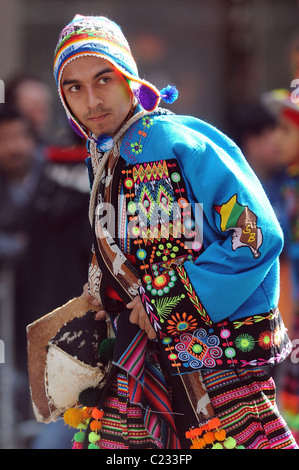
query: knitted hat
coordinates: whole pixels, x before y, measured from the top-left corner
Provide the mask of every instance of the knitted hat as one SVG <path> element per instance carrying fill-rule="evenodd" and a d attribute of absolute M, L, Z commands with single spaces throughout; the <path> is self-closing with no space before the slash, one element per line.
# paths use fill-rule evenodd
<path fill-rule="evenodd" d="M 55 52 L 54 65 L 54 74 L 61 100 L 66 111 L 70 123 L 76 132 L 85 137 L 89 137 L 75 117 L 71 114 L 64 97 L 61 84 L 61 79 L 64 68 L 70 61 L 83 56 L 95 56 L 107 60 L 120 71 L 127 80 L 132 91 L 143 108 L 147 111 L 154 111 L 162 98 L 168 103 L 174 102 L 178 95 L 176 87 L 168 86 L 159 92 L 153 85 L 139 77 L 137 66 L 130 49 L 129 45 L 120 28 L 116 23 L 105 17 L 89 16 L 76 15 L 72 21 L 63 29 L 59 37 Z"/>

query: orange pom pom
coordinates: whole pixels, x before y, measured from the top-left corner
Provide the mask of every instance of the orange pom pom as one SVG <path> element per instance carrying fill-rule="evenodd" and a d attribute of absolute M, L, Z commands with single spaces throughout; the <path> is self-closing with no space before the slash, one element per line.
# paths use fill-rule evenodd
<path fill-rule="evenodd" d="M 218 428 L 221 424 L 220 420 L 218 419 L 220 418 L 212 418 L 208 423 L 208 429 L 211 430 Z"/>
<path fill-rule="evenodd" d="M 92 410 L 92 408 L 88 407 L 84 407 L 82 410 L 82 418 L 85 419 L 90 419 Z"/>
<path fill-rule="evenodd" d="M 214 435 L 215 435 L 216 440 L 221 442 L 225 440 L 226 436 L 226 432 L 225 429 L 220 429 L 216 431 L 215 431 Z"/>
<path fill-rule="evenodd" d="M 104 412 L 95 407 L 95 408 L 92 409 L 92 417 L 95 419 L 99 420 L 103 418 Z"/>
<path fill-rule="evenodd" d="M 102 423 L 99 421 L 92 421 L 90 424 L 90 429 L 93 431 L 100 430 L 102 427 Z"/>
<path fill-rule="evenodd" d="M 205 439 L 206 444 L 210 444 L 214 442 L 215 438 L 214 432 L 212 431 L 207 431 L 203 436 L 204 441 Z"/>
<path fill-rule="evenodd" d="M 71 408 L 67 410 L 66 410 L 63 416 L 64 422 L 68 425 L 75 428 L 82 422 L 82 409 L 76 408 Z"/>
<path fill-rule="evenodd" d="M 203 449 L 206 445 L 206 443 L 204 439 L 202 438 L 198 438 L 200 439 L 197 439 L 193 441 L 193 446 L 192 444 L 191 448 L 196 449 Z"/>

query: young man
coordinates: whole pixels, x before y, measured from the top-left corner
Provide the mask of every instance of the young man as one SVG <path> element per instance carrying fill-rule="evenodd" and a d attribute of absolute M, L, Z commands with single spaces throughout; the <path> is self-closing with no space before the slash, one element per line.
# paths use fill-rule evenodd
<path fill-rule="evenodd" d="M 235 144 L 213 127 L 195 118 L 178 116 L 158 107 L 161 98 L 171 103 L 178 92 L 172 87 L 167 87 L 160 92 L 151 84 L 140 78 L 128 44 L 119 27 L 105 17 L 85 17 L 78 15 L 61 33 L 55 53 L 54 71 L 60 97 L 72 127 L 86 139 L 89 155 L 87 161 L 91 184 L 90 210 L 89 215 L 94 237 L 89 272 L 87 296 L 104 306 L 97 318 L 109 315 L 116 337 L 110 376 L 97 399 L 79 399 L 79 407 L 85 405 L 92 414 L 84 438 L 79 434 L 75 447 L 96 448 L 188 448 L 192 443 L 192 448 L 297 448 L 296 443 L 276 408 L 274 383 L 260 366 L 275 365 L 290 353 L 290 343 L 277 308 L 279 293 L 279 255 L 283 243 L 281 230 L 262 187 Z"/>

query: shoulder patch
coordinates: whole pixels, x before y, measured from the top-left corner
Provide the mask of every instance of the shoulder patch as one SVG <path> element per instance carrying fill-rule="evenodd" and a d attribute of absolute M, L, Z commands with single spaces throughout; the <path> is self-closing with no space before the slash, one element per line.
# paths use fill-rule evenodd
<path fill-rule="evenodd" d="M 219 206 L 215 204 L 214 209 L 220 216 L 220 227 L 223 232 L 230 230 L 233 230 L 232 239 L 232 248 L 234 251 L 238 248 L 243 247 L 249 247 L 253 254 L 254 258 L 260 257 L 259 249 L 263 241 L 263 237 L 261 228 L 257 226 L 257 217 L 255 213 L 251 211 L 248 206 L 243 206 L 238 203 L 236 193 L 225 203 Z"/>

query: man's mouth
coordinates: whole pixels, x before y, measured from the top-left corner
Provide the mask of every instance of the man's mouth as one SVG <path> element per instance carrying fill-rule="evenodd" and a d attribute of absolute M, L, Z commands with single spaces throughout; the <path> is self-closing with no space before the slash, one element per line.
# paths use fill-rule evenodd
<path fill-rule="evenodd" d="M 94 122 L 100 122 L 106 118 L 109 114 L 110 113 L 105 113 L 101 114 L 87 118 L 90 120 Z"/>

